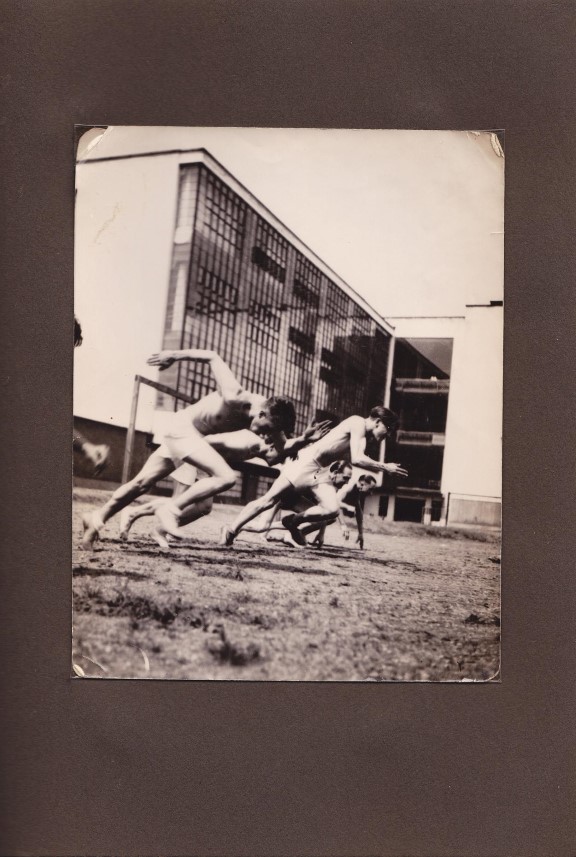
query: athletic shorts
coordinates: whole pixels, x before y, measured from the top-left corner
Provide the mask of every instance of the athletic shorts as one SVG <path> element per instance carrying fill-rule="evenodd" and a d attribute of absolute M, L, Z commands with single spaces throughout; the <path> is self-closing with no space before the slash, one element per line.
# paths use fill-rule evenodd
<path fill-rule="evenodd" d="M 209 476 L 206 472 L 186 462 L 184 462 L 174 471 L 170 474 L 170 478 L 184 485 L 191 486 L 195 484 L 198 480 Z"/>
<path fill-rule="evenodd" d="M 156 453 L 165 458 L 171 459 L 175 464 L 179 465 L 190 452 L 190 450 L 199 439 L 203 440 L 203 436 L 192 428 L 186 432 L 177 432 L 165 434 L 162 443 Z"/>
<path fill-rule="evenodd" d="M 329 466 L 322 466 L 310 455 L 301 454 L 299 458 L 286 464 L 282 470 L 281 475 L 290 481 L 294 488 L 301 490 L 307 488 L 313 488 L 318 485 L 323 484 L 332 484 L 330 470 Z"/>

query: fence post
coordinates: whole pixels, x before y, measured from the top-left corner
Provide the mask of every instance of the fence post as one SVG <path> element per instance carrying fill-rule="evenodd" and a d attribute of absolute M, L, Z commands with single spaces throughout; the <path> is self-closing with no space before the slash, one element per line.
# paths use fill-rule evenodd
<path fill-rule="evenodd" d="M 130 420 L 127 432 L 124 457 L 122 475 L 122 482 L 123 484 L 129 481 L 130 468 L 134 444 L 134 440 L 136 431 L 136 421 L 140 384 L 140 376 L 136 375 L 134 381 Z"/>

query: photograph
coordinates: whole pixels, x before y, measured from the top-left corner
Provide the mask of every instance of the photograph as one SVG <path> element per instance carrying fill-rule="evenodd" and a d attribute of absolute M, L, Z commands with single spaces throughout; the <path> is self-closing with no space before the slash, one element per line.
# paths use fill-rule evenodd
<path fill-rule="evenodd" d="M 501 682 L 501 570 L 505 132 L 501 130 L 377 130 L 325 128 L 82 126 L 76 129 L 75 190 L 72 625 L 73 678 L 321 682 Z"/>

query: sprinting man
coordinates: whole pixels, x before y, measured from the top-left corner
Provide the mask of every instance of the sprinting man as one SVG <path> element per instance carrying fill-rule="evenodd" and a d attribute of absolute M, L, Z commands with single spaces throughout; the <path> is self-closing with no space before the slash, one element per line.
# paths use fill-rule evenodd
<path fill-rule="evenodd" d="M 94 475 L 99 475 L 107 466 L 110 450 L 109 446 L 105 444 L 95 444 L 87 440 L 80 432 L 73 431 L 73 449 L 81 454 L 93 464 L 94 468 Z M 75 316 L 74 319 L 74 348 L 78 347 L 82 344 L 83 340 L 82 328 Z"/>
<path fill-rule="evenodd" d="M 336 490 L 330 477 L 330 464 L 339 459 L 347 460 L 354 466 L 374 472 L 385 472 L 405 477 L 409 474 L 400 464 L 378 462 L 364 454 L 368 436 L 379 442 L 397 426 L 398 418 L 393 412 L 382 406 L 375 406 L 367 418 L 355 415 L 346 419 L 330 431 L 320 440 L 301 453 L 298 459 L 285 466 L 282 473 L 264 496 L 248 504 L 236 519 L 232 527 L 222 528 L 222 543 L 228 546 L 232 545 L 237 535 L 250 520 L 275 505 L 282 497 L 284 493 L 295 489 L 300 492 L 309 489 L 315 496 L 317 504 L 303 512 L 283 519 L 283 523 L 297 543 L 307 544 L 299 529 L 300 525 L 328 522 L 337 518 L 340 506 Z"/>
<path fill-rule="evenodd" d="M 179 536 L 178 531 L 182 510 L 194 503 L 208 499 L 233 487 L 236 479 L 235 473 L 222 455 L 205 440 L 206 435 L 248 429 L 261 437 L 266 437 L 279 448 L 279 459 L 284 454 L 281 448 L 286 435 L 292 435 L 295 423 L 295 411 L 292 401 L 284 397 L 266 397 L 245 390 L 228 366 L 215 351 L 192 349 L 181 351 L 164 351 L 151 355 L 147 363 L 163 371 L 175 362 L 184 360 L 205 362 L 209 364 L 216 382 L 216 391 L 205 396 L 195 403 L 173 414 L 161 445 L 150 457 L 140 472 L 130 481 L 116 490 L 108 501 L 98 510 L 84 517 L 82 547 L 86 550 L 91 550 L 105 523 L 139 496 L 147 492 L 161 479 L 167 476 L 183 462 L 205 471 L 206 475 L 156 511 L 160 533 Z M 315 439 L 315 427 L 309 434 L 292 440 L 292 449 L 296 450 Z"/>
<path fill-rule="evenodd" d="M 366 495 L 375 489 L 377 484 L 376 478 L 364 473 L 351 480 L 340 488 L 337 493 L 340 504 L 340 509 L 338 517 L 342 534 L 345 540 L 350 539 L 350 531 L 346 521 L 346 517 L 355 517 L 358 533 L 356 541 L 360 549 L 364 549 L 364 530 L 363 525 L 364 517 L 363 502 Z M 327 523 L 322 523 L 318 533 L 312 544 L 317 547 L 323 547 L 325 534 Z M 312 526 L 307 529 L 301 528 L 300 532 L 305 535 L 313 531 Z"/>

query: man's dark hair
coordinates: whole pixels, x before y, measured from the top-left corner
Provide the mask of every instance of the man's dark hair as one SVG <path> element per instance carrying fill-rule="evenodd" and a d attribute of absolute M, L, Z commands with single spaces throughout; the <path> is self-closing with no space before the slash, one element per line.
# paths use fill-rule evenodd
<path fill-rule="evenodd" d="M 293 434 L 295 428 L 296 416 L 294 404 L 291 400 L 285 397 L 275 396 L 266 400 L 263 407 L 269 414 L 278 429 L 282 431 L 289 437 Z"/>
<path fill-rule="evenodd" d="M 339 474 L 343 473 L 345 469 L 352 469 L 352 465 L 344 460 L 338 460 L 330 464 L 329 471 L 334 474 Z"/>
<path fill-rule="evenodd" d="M 386 426 L 389 432 L 393 431 L 398 427 L 399 419 L 395 413 L 383 406 L 374 406 L 370 412 L 370 417 L 374 419 L 380 419 L 382 423 Z"/>
<path fill-rule="evenodd" d="M 376 485 L 376 479 L 374 476 L 367 474 L 363 474 L 359 477 L 358 482 L 362 482 L 366 484 L 372 485 Z"/>
<path fill-rule="evenodd" d="M 83 340 L 82 333 L 81 325 L 74 316 L 74 347 L 80 346 Z"/>

